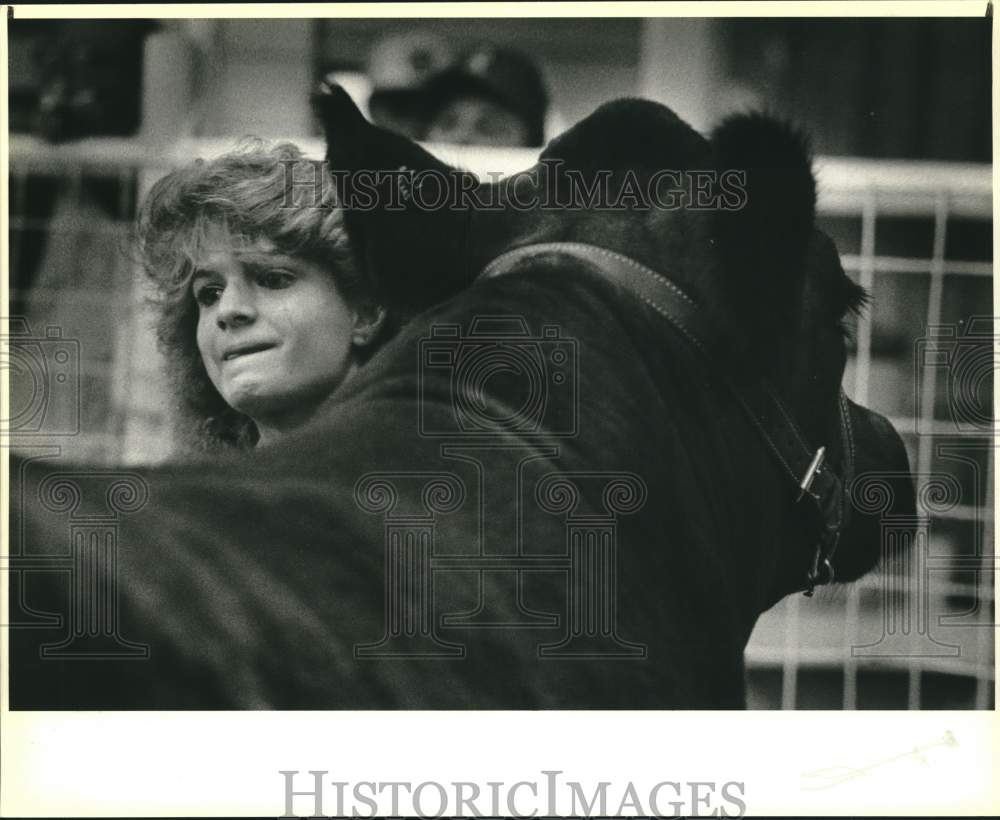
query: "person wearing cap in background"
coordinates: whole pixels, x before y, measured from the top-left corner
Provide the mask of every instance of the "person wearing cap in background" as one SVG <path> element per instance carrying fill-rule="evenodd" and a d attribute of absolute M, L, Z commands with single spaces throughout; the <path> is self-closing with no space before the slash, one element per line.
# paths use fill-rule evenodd
<path fill-rule="evenodd" d="M 422 96 L 428 123 L 424 136 L 426 141 L 470 145 L 535 147 L 543 144 L 545 119 L 548 106 L 548 96 L 540 70 L 531 60 L 519 51 L 505 47 L 485 45 L 471 50 L 453 64 L 429 77 L 424 85 Z"/>
<path fill-rule="evenodd" d="M 445 40 L 432 32 L 419 30 L 391 34 L 378 41 L 370 52 L 368 60 L 368 75 L 373 89 L 368 101 L 368 111 L 372 122 L 416 140 L 423 138 L 427 120 L 426 102 L 423 95 L 423 87 L 428 78 L 443 71 L 452 63 L 453 54 Z"/>

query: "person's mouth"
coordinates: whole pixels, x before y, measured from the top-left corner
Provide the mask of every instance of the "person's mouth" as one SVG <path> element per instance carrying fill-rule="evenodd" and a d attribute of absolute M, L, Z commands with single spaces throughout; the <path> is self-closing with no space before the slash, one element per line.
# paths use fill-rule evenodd
<path fill-rule="evenodd" d="M 226 350 L 223 354 L 222 359 L 224 362 L 243 357 L 271 349 L 276 346 L 272 343 L 260 342 L 258 343 L 247 343 L 232 347 Z"/>

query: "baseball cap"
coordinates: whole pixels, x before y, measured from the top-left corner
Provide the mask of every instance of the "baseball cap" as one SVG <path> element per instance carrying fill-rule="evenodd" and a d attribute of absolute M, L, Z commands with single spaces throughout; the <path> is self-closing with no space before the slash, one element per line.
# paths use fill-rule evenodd
<path fill-rule="evenodd" d="M 548 106 L 548 94 L 540 71 L 532 60 L 514 48 L 487 45 L 481 45 L 467 52 L 452 64 L 428 77 L 424 86 L 424 96 L 428 111 L 434 111 L 453 99 L 466 94 L 480 95 L 492 100 L 515 112 L 528 126 L 533 145 L 539 145 L 543 142 L 545 117 Z"/>
<path fill-rule="evenodd" d="M 368 103 L 373 111 L 382 109 L 391 110 L 405 116 L 416 116 L 426 108 L 422 89 L 428 78 L 446 68 L 453 61 L 453 53 L 446 40 L 432 32 L 421 30 L 395 33 L 385 36 L 374 45 L 369 53 L 367 73 L 372 85 L 372 91 Z"/>

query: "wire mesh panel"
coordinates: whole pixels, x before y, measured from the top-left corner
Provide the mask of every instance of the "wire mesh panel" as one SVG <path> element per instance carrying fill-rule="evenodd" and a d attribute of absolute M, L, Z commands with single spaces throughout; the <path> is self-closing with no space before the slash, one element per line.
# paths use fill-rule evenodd
<path fill-rule="evenodd" d="M 840 248 L 844 269 L 872 294 L 872 307 L 857 319 L 844 387 L 852 398 L 888 416 L 903 435 L 917 479 L 921 521 L 913 549 L 885 555 L 881 571 L 852 586 L 824 589 L 812 599 L 791 596 L 762 617 L 747 649 L 749 706 L 761 708 L 989 708 L 993 697 L 993 510 L 994 475 L 992 397 L 995 330 L 992 320 L 991 170 L 984 166 L 820 159 L 820 220 Z M 156 462 L 168 457 L 176 439 L 170 396 L 153 339 L 152 318 L 128 239 L 139 201 L 166 170 L 194 157 L 212 157 L 234 147 L 230 141 L 200 142 L 153 151 L 126 140 L 94 140 L 56 147 L 18 136 L 12 141 L 10 220 L 11 332 L 31 337 L 43 364 L 70 343 L 79 354 L 77 387 L 52 384 L 55 401 L 40 409 L 32 405 L 32 378 L 57 378 L 63 365 L 12 371 L 12 414 L 30 420 L 18 443 L 57 444 L 68 458 L 101 462 Z M 533 164 L 533 152 L 436 148 L 444 159 L 481 173 L 509 173 Z M 322 157 L 323 146 L 313 139 L 299 141 L 308 156 Z M 58 435 L 29 435 L 36 415 L 39 430 Z"/>
<path fill-rule="evenodd" d="M 11 333 L 22 337 L 16 349 L 39 354 L 11 371 L 11 429 L 16 446 L 55 445 L 66 459 L 94 462 L 146 462 L 162 460 L 170 452 L 172 436 L 170 402 L 153 340 L 151 320 L 131 241 L 136 207 L 152 183 L 173 163 L 157 159 L 130 140 L 86 140 L 66 146 L 52 146 L 21 136 L 13 138 L 10 165 L 10 301 Z M 66 378 L 57 361 L 47 362 L 48 351 L 60 343 L 73 352 L 74 378 Z M 51 382 L 49 391 L 38 391 L 37 378 Z M 34 406 L 41 392 L 48 394 L 45 406 Z"/>

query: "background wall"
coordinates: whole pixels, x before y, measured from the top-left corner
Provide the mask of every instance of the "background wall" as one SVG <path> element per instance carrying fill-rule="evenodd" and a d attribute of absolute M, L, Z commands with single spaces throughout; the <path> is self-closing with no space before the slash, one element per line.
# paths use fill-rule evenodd
<path fill-rule="evenodd" d="M 388 34 L 424 27 L 460 46 L 483 40 L 519 47 L 542 63 L 554 100 L 553 131 L 573 124 L 606 99 L 637 94 L 664 102 L 701 130 L 732 110 L 752 106 L 765 107 L 804 123 L 813 133 L 818 154 L 989 162 L 991 154 L 990 81 L 990 19 L 719 20 L 614 18 L 553 20 L 495 19 L 422 21 L 404 20 L 239 20 L 170 22 L 158 37 L 164 40 L 175 34 L 178 59 L 164 63 L 150 80 L 153 85 L 190 84 L 202 119 L 168 117 L 163 127 L 186 125 L 195 135 L 222 136 L 250 133 L 265 137 L 317 134 L 306 100 L 313 81 L 329 70 L 364 72 L 371 46 Z M 192 44 L 201 56 L 198 75 L 192 79 Z"/>

